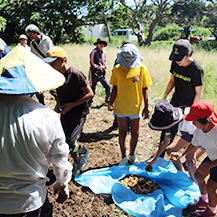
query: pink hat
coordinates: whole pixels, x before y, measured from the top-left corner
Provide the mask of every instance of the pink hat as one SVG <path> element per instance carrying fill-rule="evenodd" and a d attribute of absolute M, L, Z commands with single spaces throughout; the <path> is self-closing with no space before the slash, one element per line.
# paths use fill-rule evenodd
<path fill-rule="evenodd" d="M 199 100 L 192 104 L 189 114 L 186 115 L 182 118 L 185 119 L 187 121 L 194 121 L 198 120 L 202 118 L 207 118 L 208 116 L 213 123 L 213 124 L 217 124 L 217 112 L 214 111 L 214 105 L 211 101 L 205 100 Z"/>

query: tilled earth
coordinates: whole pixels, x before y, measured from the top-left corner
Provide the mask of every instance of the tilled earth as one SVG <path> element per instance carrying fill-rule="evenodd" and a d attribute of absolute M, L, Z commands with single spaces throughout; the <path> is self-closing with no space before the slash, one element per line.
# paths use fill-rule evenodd
<path fill-rule="evenodd" d="M 83 171 L 84 172 L 88 170 L 113 166 L 118 164 L 121 159 L 120 150 L 118 143 L 118 129 L 114 130 L 109 129 L 113 123 L 114 118 L 111 112 L 107 111 L 107 107 L 103 104 L 90 108 L 90 112 L 85 123 L 81 140 L 84 145 L 89 149 L 89 154 L 87 166 Z M 55 180 L 51 169 L 49 172 L 50 181 L 48 184 L 48 196 L 50 201 L 53 205 L 53 213 L 54 217 L 80 217 L 123 216 L 131 216 L 115 205 L 110 195 L 102 194 L 94 194 L 89 188 L 81 186 L 72 179 L 69 184 L 70 198 L 62 204 L 59 204 L 55 201 L 58 196 L 53 194 L 52 184 Z M 160 132 L 154 131 L 149 128 L 146 120 L 142 119 L 140 123 L 140 135 L 136 150 L 136 154 L 141 162 L 146 160 L 157 151 L 160 134 Z M 50 95 L 45 97 L 46 106 L 53 108 L 55 103 L 53 98 Z M 188 210 L 184 210 L 183 215 L 184 217 L 191 216 Z M 126 137 L 129 144 L 130 135 Z M 73 164 L 73 159 L 69 157 L 70 162 Z"/>

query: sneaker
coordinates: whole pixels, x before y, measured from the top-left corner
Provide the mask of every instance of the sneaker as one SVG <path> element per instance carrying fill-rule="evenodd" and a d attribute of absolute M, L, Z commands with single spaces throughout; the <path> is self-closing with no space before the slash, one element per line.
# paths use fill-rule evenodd
<path fill-rule="evenodd" d="M 87 164 L 87 160 L 89 152 L 89 150 L 85 147 L 83 147 L 83 151 L 80 155 L 79 159 L 78 160 L 78 166 L 79 170 L 81 170 L 85 168 Z"/>
<path fill-rule="evenodd" d="M 127 155 L 127 157 L 130 162 L 130 163 L 135 164 L 140 163 L 140 162 L 135 154 L 133 156 Z"/>
<path fill-rule="evenodd" d="M 204 201 L 205 200 L 200 197 L 199 201 L 194 203 L 190 203 L 188 206 L 188 208 L 190 208 L 192 210 L 199 210 L 206 209 L 208 205 L 208 203 Z"/>
<path fill-rule="evenodd" d="M 200 216 L 204 217 L 217 216 L 216 212 L 212 212 L 209 208 L 204 209 L 206 210 L 198 211 L 193 213 L 193 216 Z"/>
<path fill-rule="evenodd" d="M 75 161 L 73 164 L 73 168 L 72 173 L 74 177 L 75 177 L 79 176 L 80 172 L 80 170 L 78 166 L 78 162 Z"/>
<path fill-rule="evenodd" d="M 122 158 L 119 164 L 119 166 L 127 166 L 128 165 L 128 161 L 127 157 L 123 158 Z"/>

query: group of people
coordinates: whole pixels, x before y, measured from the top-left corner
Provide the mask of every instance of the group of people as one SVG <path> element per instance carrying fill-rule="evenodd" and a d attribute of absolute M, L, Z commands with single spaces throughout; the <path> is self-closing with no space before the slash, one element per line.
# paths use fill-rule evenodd
<path fill-rule="evenodd" d="M 108 110 L 112 111 L 118 122 L 121 158 L 119 166 L 125 166 L 131 164 L 140 163 L 135 153 L 139 135 L 140 117 L 149 118 L 149 125 L 151 129 L 162 131 L 160 140 L 159 151 L 146 162 L 151 165 L 160 157 L 164 156 L 165 150 L 171 157 L 175 157 L 174 163 L 178 170 L 184 170 L 180 158 L 186 154 L 187 158 L 187 165 L 192 178 L 199 185 L 201 192 L 201 197 L 199 201 L 188 205 L 193 210 L 203 209 L 194 213 L 195 216 L 215 216 L 217 179 L 215 173 L 217 166 L 217 149 L 215 137 L 216 133 L 217 116 L 212 101 L 202 100 L 203 82 L 204 73 L 200 63 L 192 58 L 193 50 L 188 40 L 180 39 L 173 45 L 173 49 L 169 58 L 172 62 L 170 71 L 171 77 L 161 101 L 156 104 L 154 113 L 149 117 L 148 102 L 148 88 L 152 83 L 147 67 L 142 63 L 143 59 L 134 43 L 130 41 L 124 41 L 117 54 L 117 58 L 109 82 L 105 75 L 108 67 L 106 63 L 106 54 L 103 49 L 108 43 L 101 37 L 93 44 L 97 47 L 90 53 L 90 61 L 89 84 L 83 73 L 67 64 L 67 55 L 64 49 L 54 45 L 49 37 L 41 34 L 37 26 L 31 24 L 26 27 L 25 32 L 31 40 L 30 45 L 31 51 L 54 69 L 63 75 L 65 82 L 57 87 L 44 88 L 40 93 L 36 91 L 24 92 L 20 95 L 16 91 L 17 85 L 12 92 L 4 91 L 4 86 L 0 88 L 0 119 L 2 123 L 0 127 L 1 142 L 0 147 L 0 197 L 5 199 L 0 205 L 0 217 L 7 216 L 21 217 L 40 216 L 52 216 L 52 207 L 47 198 L 45 184 L 47 180 L 45 164 L 49 161 L 53 164 L 53 170 L 57 180 L 53 185 L 54 191 L 59 193 L 58 202 L 64 202 L 69 196 L 68 184 L 72 175 L 78 176 L 87 163 L 89 150 L 82 145 L 79 141 L 89 109 L 92 104 L 97 82 L 101 82 L 106 92 L 105 102 L 107 103 Z M 55 113 L 44 106 L 44 100 L 42 92 L 49 89 L 56 100 Z M 129 124 L 131 129 L 130 150 L 128 155 L 126 148 L 126 138 Z M 198 168 L 195 167 L 195 160 L 206 151 L 207 156 Z M 28 49 L 26 36 L 22 35 L 19 39 L 21 44 Z M 175 88 L 170 104 L 166 100 L 166 96 Z M 74 158 L 73 167 L 68 160 L 68 153 Z M 31 97 L 35 92 L 40 103 L 35 102 Z M 178 130 L 182 132 L 181 137 L 174 140 Z M 0 79 L 8 80 L 3 70 Z M 210 173 L 210 177 L 207 184 L 204 178 Z M 23 79 L 23 74 L 19 71 L 20 75 L 19 79 Z M 0 63 L 0 70 L 6 69 Z M 27 178 L 22 178 L 24 173 Z M 182 152 L 177 152 L 182 148 Z"/>

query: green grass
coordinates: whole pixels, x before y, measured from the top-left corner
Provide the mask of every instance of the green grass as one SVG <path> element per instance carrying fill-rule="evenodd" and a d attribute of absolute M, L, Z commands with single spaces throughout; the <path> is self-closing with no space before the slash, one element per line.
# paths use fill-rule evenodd
<path fill-rule="evenodd" d="M 153 107 L 160 99 L 165 90 L 167 84 L 170 78 L 170 73 L 169 71 L 171 63 L 168 58 L 172 49 L 172 43 L 159 43 L 158 45 L 154 44 L 149 47 L 140 47 L 139 49 L 140 53 L 144 58 L 143 62 L 148 68 L 150 75 L 152 79 L 153 85 L 149 87 L 149 98 L 150 106 Z M 216 65 L 217 57 L 217 53 L 213 51 L 210 52 L 199 49 L 195 45 L 195 51 L 192 57 L 201 63 L 205 73 L 204 80 L 204 86 L 203 99 L 211 100 L 215 105 L 217 109 L 217 101 L 216 97 L 217 87 L 217 63 Z M 81 45 L 75 44 L 67 44 L 63 45 L 59 45 L 66 50 L 67 54 L 68 64 L 78 69 L 84 73 L 88 79 L 89 66 L 90 68 L 89 57 L 90 53 L 94 48 L 95 46 L 91 44 L 85 44 Z M 111 75 L 114 63 L 118 50 L 116 45 L 109 45 L 103 49 L 107 52 L 107 59 L 108 69 L 106 75 L 109 80 Z M 95 99 L 99 98 L 100 101 L 103 101 L 105 96 L 104 89 L 101 84 L 98 84 L 96 90 L 96 95 Z"/>
<path fill-rule="evenodd" d="M 155 104 L 160 100 L 170 78 L 170 73 L 169 71 L 171 63 L 172 62 L 168 60 L 174 41 L 167 41 L 166 43 L 158 42 L 153 42 L 150 47 L 139 47 L 140 55 L 144 57 L 143 63 L 148 67 L 149 72 L 152 79 L 153 85 L 149 87 L 149 100 L 150 108 L 154 108 Z M 213 102 L 217 111 L 217 63 L 217 53 L 215 50 L 211 51 L 202 50 L 200 46 L 193 44 L 195 51 L 192 57 L 200 62 L 204 70 L 205 75 L 204 78 L 204 86 L 203 99 L 209 100 Z M 91 52 L 95 47 L 93 44 L 97 39 L 93 39 L 90 43 L 80 44 L 68 44 L 60 45 L 67 53 L 68 64 L 76 68 L 84 73 L 88 80 L 88 76 L 90 64 L 89 56 Z M 104 48 L 107 54 L 107 59 L 108 69 L 106 73 L 108 80 L 110 79 L 115 59 L 119 50 L 117 47 L 121 45 L 122 41 L 121 39 Z M 105 97 L 105 93 L 104 89 L 99 82 L 96 89 L 95 103 L 100 103 L 104 102 Z M 11 50 L 16 44 L 9 46 Z M 171 97 L 172 93 L 168 96 Z"/>

